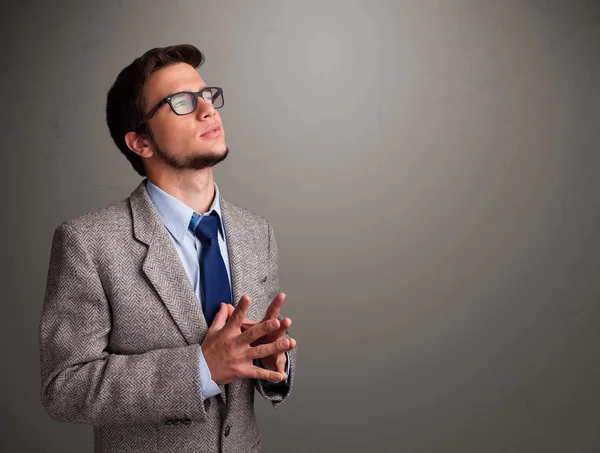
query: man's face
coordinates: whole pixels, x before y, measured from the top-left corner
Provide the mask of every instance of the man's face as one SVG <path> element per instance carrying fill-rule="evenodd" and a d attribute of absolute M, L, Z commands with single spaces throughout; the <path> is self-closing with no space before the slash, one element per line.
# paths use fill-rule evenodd
<path fill-rule="evenodd" d="M 175 114 L 167 103 L 162 105 L 154 116 L 147 122 L 152 136 L 151 143 L 155 156 L 173 168 L 182 169 L 200 169 L 212 166 L 225 159 L 228 153 L 228 149 L 225 143 L 224 132 L 220 116 L 217 110 L 209 103 L 198 97 L 198 105 L 192 113 L 180 116 Z M 145 114 L 149 111 L 165 97 L 180 91 L 189 91 L 196 92 L 207 86 L 195 68 L 185 63 L 178 63 L 159 69 L 148 78 L 143 91 L 146 102 Z M 221 127 L 219 136 L 202 136 L 215 122 Z"/>

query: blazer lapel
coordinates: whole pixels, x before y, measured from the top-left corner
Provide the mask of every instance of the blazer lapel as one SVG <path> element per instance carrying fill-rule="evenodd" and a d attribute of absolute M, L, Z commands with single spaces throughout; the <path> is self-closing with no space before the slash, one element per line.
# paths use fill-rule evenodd
<path fill-rule="evenodd" d="M 201 342 L 205 335 L 208 328 L 201 306 L 194 292 L 188 277 L 167 231 L 146 190 L 146 180 L 145 178 L 130 196 L 130 203 L 132 212 L 134 233 L 135 237 L 148 246 L 147 252 L 143 265 L 144 272 L 159 295 L 188 344 L 197 344 Z"/>
<path fill-rule="evenodd" d="M 220 205 L 225 231 L 232 283 L 232 303 L 236 307 L 242 295 L 247 294 L 252 298 L 246 317 L 256 321 L 262 321 L 258 318 L 260 311 L 252 299 L 255 294 L 256 284 L 258 277 L 259 264 L 255 247 L 255 237 L 250 234 L 252 230 L 241 210 L 231 203 L 225 200 L 220 196 Z"/>
<path fill-rule="evenodd" d="M 261 321 L 259 308 L 253 299 L 256 287 L 252 284 L 258 279 L 258 262 L 255 243 L 255 238 L 251 233 L 253 229 L 244 216 L 244 211 L 223 199 L 221 194 L 219 200 L 224 224 L 232 283 L 232 304 L 236 307 L 242 294 L 250 294 L 251 302 L 245 317 L 255 321 Z M 220 384 L 222 402 L 226 403 L 227 394 L 231 394 L 240 390 L 243 381 L 235 381 L 225 386 Z"/>

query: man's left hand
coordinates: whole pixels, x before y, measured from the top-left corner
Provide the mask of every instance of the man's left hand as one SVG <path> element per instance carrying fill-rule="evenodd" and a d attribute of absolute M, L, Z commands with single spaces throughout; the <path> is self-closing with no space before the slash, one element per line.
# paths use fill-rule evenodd
<path fill-rule="evenodd" d="M 278 341 L 285 341 L 290 342 L 292 348 L 296 348 L 296 340 L 292 338 L 285 338 L 285 333 L 292 324 L 292 320 L 287 317 L 281 320 L 279 329 L 276 330 L 254 341 L 250 346 L 255 346 L 266 343 L 272 343 Z M 274 371 L 280 372 L 285 374 L 286 360 L 286 353 L 277 353 L 262 358 L 262 363 L 265 368 Z M 286 296 L 284 293 L 278 293 L 269 306 L 266 312 L 265 316 L 261 322 L 271 319 L 277 319 Z M 244 330 L 255 324 L 255 322 L 245 318 L 241 328 Z M 232 305 L 229 310 L 232 311 Z"/>

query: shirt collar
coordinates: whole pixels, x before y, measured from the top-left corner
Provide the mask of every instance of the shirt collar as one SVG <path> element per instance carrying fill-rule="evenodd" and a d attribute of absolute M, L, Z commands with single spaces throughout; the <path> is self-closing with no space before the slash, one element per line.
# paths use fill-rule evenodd
<path fill-rule="evenodd" d="M 148 194 L 156 208 L 158 213 L 166 227 L 178 242 L 182 243 L 189 226 L 194 210 L 176 198 L 164 191 L 154 184 L 148 179 L 146 185 Z M 218 185 L 214 182 L 215 194 L 212 205 L 205 214 L 198 214 L 202 217 L 210 214 L 213 210 L 218 214 L 219 222 L 219 234 L 224 241 L 224 228 L 220 206 Z"/>

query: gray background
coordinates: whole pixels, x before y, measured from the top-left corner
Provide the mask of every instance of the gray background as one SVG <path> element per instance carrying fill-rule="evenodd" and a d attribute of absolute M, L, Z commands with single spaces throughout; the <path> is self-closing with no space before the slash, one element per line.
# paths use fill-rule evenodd
<path fill-rule="evenodd" d="M 461 452 L 600 452 L 599 410 L 600 298 L 600 4 L 596 1 L 186 1 L 21 2 L 2 8 L 1 136 L 3 143 L 3 289 L 0 443 L 6 452 L 92 452 L 92 427 L 59 423 L 49 418 L 39 403 L 38 326 L 53 230 L 64 220 L 127 197 L 141 180 L 111 141 L 104 119 L 105 94 L 121 69 L 151 47 L 187 42 L 197 45 L 208 58 L 200 73 L 208 83 L 224 87 L 226 102 L 222 113 L 230 156 L 214 170 L 224 197 L 268 218 L 274 225 L 280 249 L 281 289 L 288 294 L 284 313 L 293 319 L 292 333 L 298 342 L 299 366 L 293 398 L 276 412 L 262 399 L 256 403 L 266 452 L 344 451 Z"/>

